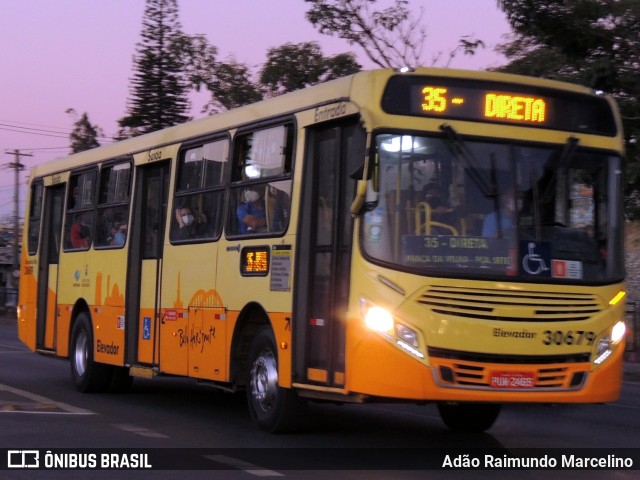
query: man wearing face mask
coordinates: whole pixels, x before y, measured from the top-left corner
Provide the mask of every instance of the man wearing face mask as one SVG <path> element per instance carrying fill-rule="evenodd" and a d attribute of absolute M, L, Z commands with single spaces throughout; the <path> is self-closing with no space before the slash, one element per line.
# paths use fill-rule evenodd
<path fill-rule="evenodd" d="M 177 227 L 172 233 L 172 240 L 183 240 L 191 238 L 193 234 L 194 217 L 191 211 L 188 207 L 183 207 L 176 210 L 176 215 Z"/>
<path fill-rule="evenodd" d="M 240 222 L 240 233 L 245 234 L 265 231 L 266 223 L 266 218 L 264 202 L 258 191 L 248 189 L 243 192 L 244 202 L 237 207 L 237 215 Z"/>

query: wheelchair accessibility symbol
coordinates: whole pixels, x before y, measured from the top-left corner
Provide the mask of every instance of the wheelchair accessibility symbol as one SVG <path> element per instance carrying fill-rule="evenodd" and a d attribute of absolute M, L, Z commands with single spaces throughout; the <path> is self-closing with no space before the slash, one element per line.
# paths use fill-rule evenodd
<path fill-rule="evenodd" d="M 521 242 L 521 252 L 526 252 L 522 257 L 522 266 L 525 272 L 530 275 L 550 276 L 550 267 L 551 261 L 550 256 L 550 245 L 547 243 L 537 243 L 528 241 L 530 242 Z"/>
<path fill-rule="evenodd" d="M 143 322 L 143 339 L 146 340 L 150 340 L 151 338 L 151 317 L 144 317 Z"/>

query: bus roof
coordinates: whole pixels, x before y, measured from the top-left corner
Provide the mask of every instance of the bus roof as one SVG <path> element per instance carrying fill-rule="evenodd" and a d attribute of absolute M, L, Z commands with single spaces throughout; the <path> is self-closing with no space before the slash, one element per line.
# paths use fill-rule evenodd
<path fill-rule="evenodd" d="M 108 145 L 64 157 L 31 167 L 31 178 L 68 170 L 96 162 L 128 156 L 161 146 L 173 144 L 258 122 L 339 101 L 354 101 L 361 106 L 372 100 L 370 96 L 373 91 L 381 92 L 391 76 L 400 74 L 398 70 L 390 69 L 365 71 L 241 107 Z M 592 90 L 583 86 L 556 81 L 498 72 L 427 68 L 418 68 L 405 74 L 468 79 L 478 79 L 554 89 L 583 94 L 593 94 Z"/>

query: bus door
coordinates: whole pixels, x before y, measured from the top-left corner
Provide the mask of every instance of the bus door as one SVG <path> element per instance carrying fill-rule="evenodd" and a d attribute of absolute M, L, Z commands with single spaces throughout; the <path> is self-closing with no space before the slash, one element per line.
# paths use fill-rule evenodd
<path fill-rule="evenodd" d="M 62 222 L 64 211 L 64 204 L 66 184 L 58 184 L 52 187 L 45 188 L 44 203 L 44 220 L 42 228 L 40 252 L 38 265 L 36 349 L 45 350 L 54 350 L 56 345 L 55 337 L 57 292 L 59 255 L 61 243 Z"/>
<path fill-rule="evenodd" d="M 361 176 L 366 135 L 355 122 L 343 122 L 309 131 L 300 209 L 298 234 L 300 238 L 297 250 L 294 308 L 294 336 L 295 340 L 294 365 L 295 378 L 297 382 L 339 388 L 345 386 L 345 334 L 347 305 L 349 296 L 350 270 L 353 224 L 349 208 L 354 197 L 355 183 L 354 177 Z"/>
<path fill-rule="evenodd" d="M 164 214 L 167 210 L 167 206 L 170 172 L 170 161 L 164 161 L 137 168 L 133 210 L 130 235 L 129 268 L 127 274 L 126 302 L 127 334 L 127 363 L 153 366 L 158 365 L 159 326 L 159 313 L 164 234 Z"/>

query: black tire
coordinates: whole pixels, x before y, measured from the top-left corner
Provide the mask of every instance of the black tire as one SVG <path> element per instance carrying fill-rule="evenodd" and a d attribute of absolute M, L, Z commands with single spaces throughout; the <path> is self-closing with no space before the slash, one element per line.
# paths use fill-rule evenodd
<path fill-rule="evenodd" d="M 281 433 L 290 432 L 298 429 L 306 406 L 305 402 L 291 389 L 281 388 L 278 384 L 278 360 L 276 344 L 273 333 L 270 327 L 263 327 L 256 336 L 251 346 L 249 354 L 249 369 L 247 383 L 247 395 L 248 405 L 252 420 L 261 428 L 272 433 Z"/>
<path fill-rule="evenodd" d="M 93 352 L 94 345 L 92 325 L 88 313 L 80 312 L 77 317 L 72 330 L 70 348 L 70 359 L 71 373 L 73 381 L 77 390 L 84 393 L 99 392 L 107 392 L 112 376 L 111 366 L 95 362 Z"/>
<path fill-rule="evenodd" d="M 500 412 L 501 404 L 476 403 L 440 402 L 437 406 L 440 416 L 447 427 L 454 431 L 460 432 L 473 433 L 483 432 L 490 428 L 496 420 Z"/>

